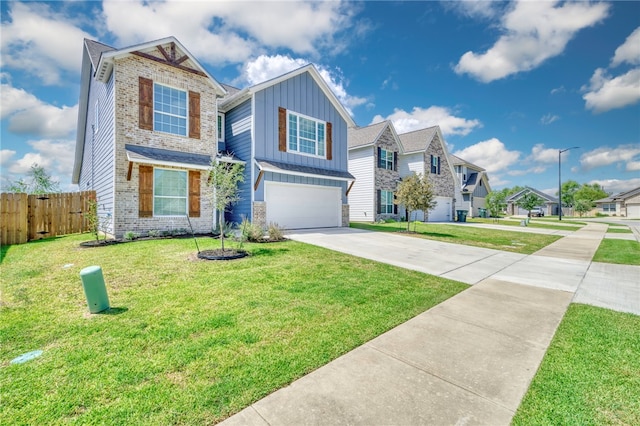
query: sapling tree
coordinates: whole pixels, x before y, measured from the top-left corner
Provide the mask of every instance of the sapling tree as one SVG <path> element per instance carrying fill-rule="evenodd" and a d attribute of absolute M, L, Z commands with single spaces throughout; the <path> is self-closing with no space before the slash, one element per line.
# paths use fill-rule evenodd
<path fill-rule="evenodd" d="M 528 192 L 519 199 L 516 204 L 520 207 L 528 211 L 528 216 L 530 216 L 530 212 L 535 208 L 544 204 L 544 200 L 536 194 L 532 192 Z"/>
<path fill-rule="evenodd" d="M 406 177 L 399 183 L 396 191 L 394 203 L 398 205 L 404 205 L 407 211 L 409 220 L 407 220 L 407 231 L 409 231 L 411 212 L 421 210 L 425 212 L 434 209 L 437 203 L 434 200 L 435 196 L 431 184 L 426 176 L 420 175 L 414 173 Z"/>
<path fill-rule="evenodd" d="M 217 159 L 213 161 L 209 170 L 209 183 L 213 190 L 214 207 L 219 213 L 219 229 L 221 230 L 220 237 L 222 248 L 224 252 L 224 241 L 225 237 L 224 232 L 224 213 L 234 204 L 240 200 L 240 193 L 239 184 L 244 181 L 244 165 L 238 163 L 224 162 Z"/>
<path fill-rule="evenodd" d="M 35 194 L 60 193 L 59 182 L 55 180 L 48 174 L 44 168 L 36 163 L 33 163 L 30 170 L 27 174 L 29 178 L 28 180 L 21 178 L 16 181 L 11 183 L 8 188 L 8 192 L 19 193 Z"/>

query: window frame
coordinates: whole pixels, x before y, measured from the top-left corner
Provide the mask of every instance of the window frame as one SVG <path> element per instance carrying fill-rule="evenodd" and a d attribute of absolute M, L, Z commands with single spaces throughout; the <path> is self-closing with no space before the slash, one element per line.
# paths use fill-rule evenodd
<path fill-rule="evenodd" d="M 326 121 L 315 118 L 299 113 L 288 110 L 286 112 L 286 152 L 296 153 L 295 154 L 317 158 L 326 158 L 327 152 L 327 123 Z M 300 151 L 300 118 L 315 122 L 315 132 L 316 136 L 315 145 L 315 153 L 311 153 Z M 296 116 L 296 144 L 294 149 L 291 144 L 291 116 Z M 322 142 L 323 152 L 319 154 L 319 124 L 323 125 L 323 138 Z M 304 140 L 311 141 L 311 139 L 305 137 Z"/>
<path fill-rule="evenodd" d="M 225 113 L 219 112 L 218 111 L 217 118 L 217 126 L 218 142 L 225 142 Z"/>
<path fill-rule="evenodd" d="M 615 212 L 617 211 L 617 207 L 616 203 L 603 203 L 602 206 L 602 211 L 612 213 L 610 212 Z M 613 206 L 613 209 L 610 208 Z"/>
<path fill-rule="evenodd" d="M 153 131 L 157 131 L 163 133 L 183 137 L 189 137 L 189 91 L 169 85 L 159 83 L 154 80 L 153 83 L 153 98 L 152 102 L 153 108 Z M 179 92 L 184 94 L 185 100 L 185 108 L 184 106 L 185 113 L 184 117 L 178 115 L 157 110 L 156 107 L 156 86 L 165 88 Z M 164 116 L 184 118 L 185 122 L 184 130 L 184 134 L 167 131 L 160 129 L 157 125 L 156 114 L 160 114 Z"/>
<path fill-rule="evenodd" d="M 188 170 L 183 170 L 168 168 L 157 167 L 153 167 L 153 176 L 152 197 L 152 201 L 153 217 L 161 217 L 165 218 L 172 217 L 182 217 L 189 214 L 189 174 Z M 184 197 L 172 196 L 168 196 L 156 195 L 156 171 L 166 171 L 178 173 L 181 173 L 185 175 L 185 188 Z M 161 198 L 168 198 L 173 199 L 184 198 L 185 201 L 184 206 L 184 214 L 172 214 L 168 215 L 162 214 L 158 214 L 156 211 L 156 197 Z"/>
<path fill-rule="evenodd" d="M 394 214 L 394 205 L 393 201 L 394 199 L 394 195 L 393 191 L 385 190 L 380 190 L 380 214 Z M 390 193 L 391 200 L 390 204 L 387 204 L 389 195 Z"/>
<path fill-rule="evenodd" d="M 394 166 L 395 160 L 394 151 L 387 150 L 383 148 L 380 148 L 380 157 L 378 163 L 380 168 L 393 171 L 394 170 Z M 390 154 L 391 158 L 389 160 L 389 156 Z M 383 155 L 384 153 L 384 157 L 383 159 Z"/>
<path fill-rule="evenodd" d="M 96 135 L 99 129 L 100 119 L 100 101 L 96 100 L 94 107 L 94 126 L 93 131 Z"/>

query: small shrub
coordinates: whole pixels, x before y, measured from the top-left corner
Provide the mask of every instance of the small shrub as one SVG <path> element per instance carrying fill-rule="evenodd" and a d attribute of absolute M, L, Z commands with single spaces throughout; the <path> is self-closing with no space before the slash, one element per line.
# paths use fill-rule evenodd
<path fill-rule="evenodd" d="M 247 218 L 243 218 L 243 220 L 240 226 L 241 233 L 242 235 L 242 239 L 248 241 L 253 242 L 257 242 L 263 240 L 264 236 L 264 231 L 262 227 L 257 224 L 250 222 Z"/>
<path fill-rule="evenodd" d="M 605 214 L 600 212 L 596 212 L 595 216 L 598 217 L 606 217 L 609 216 Z"/>
<path fill-rule="evenodd" d="M 387 218 L 389 219 L 385 219 L 384 222 L 385 223 L 394 223 L 398 222 L 396 220 L 392 218 Z"/>
<path fill-rule="evenodd" d="M 152 238 L 156 238 L 162 236 L 162 231 L 158 230 L 152 230 L 148 231 L 148 236 Z"/>
<path fill-rule="evenodd" d="M 139 234 L 136 233 L 132 231 L 126 231 L 123 236 L 124 240 L 128 241 L 132 241 L 139 237 Z"/>
<path fill-rule="evenodd" d="M 186 235 L 189 233 L 187 229 L 185 228 L 179 228 L 171 230 L 171 235 L 174 236 L 181 236 Z"/>
<path fill-rule="evenodd" d="M 271 222 L 268 227 L 268 235 L 270 240 L 275 241 L 279 241 L 283 239 L 284 238 L 283 233 L 283 228 L 281 227 L 276 223 L 275 222 Z"/>
<path fill-rule="evenodd" d="M 218 225 L 216 228 L 213 233 L 216 235 L 224 234 L 225 237 L 229 237 L 233 235 L 235 230 L 237 226 L 236 224 L 237 223 L 224 221 L 223 224 L 222 233 Z"/>
<path fill-rule="evenodd" d="M 162 230 L 164 231 L 160 231 L 160 235 L 164 237 L 169 237 L 173 235 L 173 231 L 171 230 Z"/>

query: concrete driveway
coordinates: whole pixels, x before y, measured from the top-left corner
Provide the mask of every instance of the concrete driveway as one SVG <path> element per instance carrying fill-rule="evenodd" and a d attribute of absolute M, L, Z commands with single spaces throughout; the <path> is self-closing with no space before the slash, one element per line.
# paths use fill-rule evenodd
<path fill-rule="evenodd" d="M 624 308 L 632 305 L 639 298 L 637 278 L 640 274 L 640 267 L 621 268 L 592 266 L 591 259 L 606 231 L 606 225 L 595 224 L 587 226 L 529 256 L 390 234 L 343 228 L 288 232 L 288 238 L 350 254 L 472 284 L 470 288 L 357 348 L 255 403 L 223 422 L 224 426 L 248 425 L 265 426 L 281 425 L 466 424 L 508 425 L 517 409 L 576 290 L 578 302 L 595 304 L 595 300 L 620 308 L 619 298 L 631 300 Z M 609 286 L 621 280 L 627 284 L 617 297 Z"/>

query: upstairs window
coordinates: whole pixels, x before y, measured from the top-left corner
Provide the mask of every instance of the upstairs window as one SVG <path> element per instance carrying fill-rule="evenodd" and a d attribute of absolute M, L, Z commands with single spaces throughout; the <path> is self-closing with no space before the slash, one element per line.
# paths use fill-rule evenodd
<path fill-rule="evenodd" d="M 225 140 L 225 119 L 224 114 L 220 113 L 219 113 L 217 117 L 217 129 L 218 141 L 220 142 L 224 142 Z"/>
<path fill-rule="evenodd" d="M 440 157 L 438 156 L 431 155 L 431 173 L 434 174 L 440 174 L 440 166 L 441 160 L 440 162 Z M 462 180 L 466 180 L 466 178 Z"/>
<path fill-rule="evenodd" d="M 185 91 L 154 83 L 154 130 L 160 131 L 182 136 L 187 136 L 187 92 Z"/>
<path fill-rule="evenodd" d="M 326 122 L 310 118 L 293 112 L 287 111 L 287 130 L 288 138 L 287 151 L 292 152 L 297 152 L 302 154 L 321 157 L 325 157 L 326 135 Z"/>
<path fill-rule="evenodd" d="M 378 167 L 389 170 L 394 170 L 394 152 L 380 148 L 379 149 L 379 156 Z"/>

